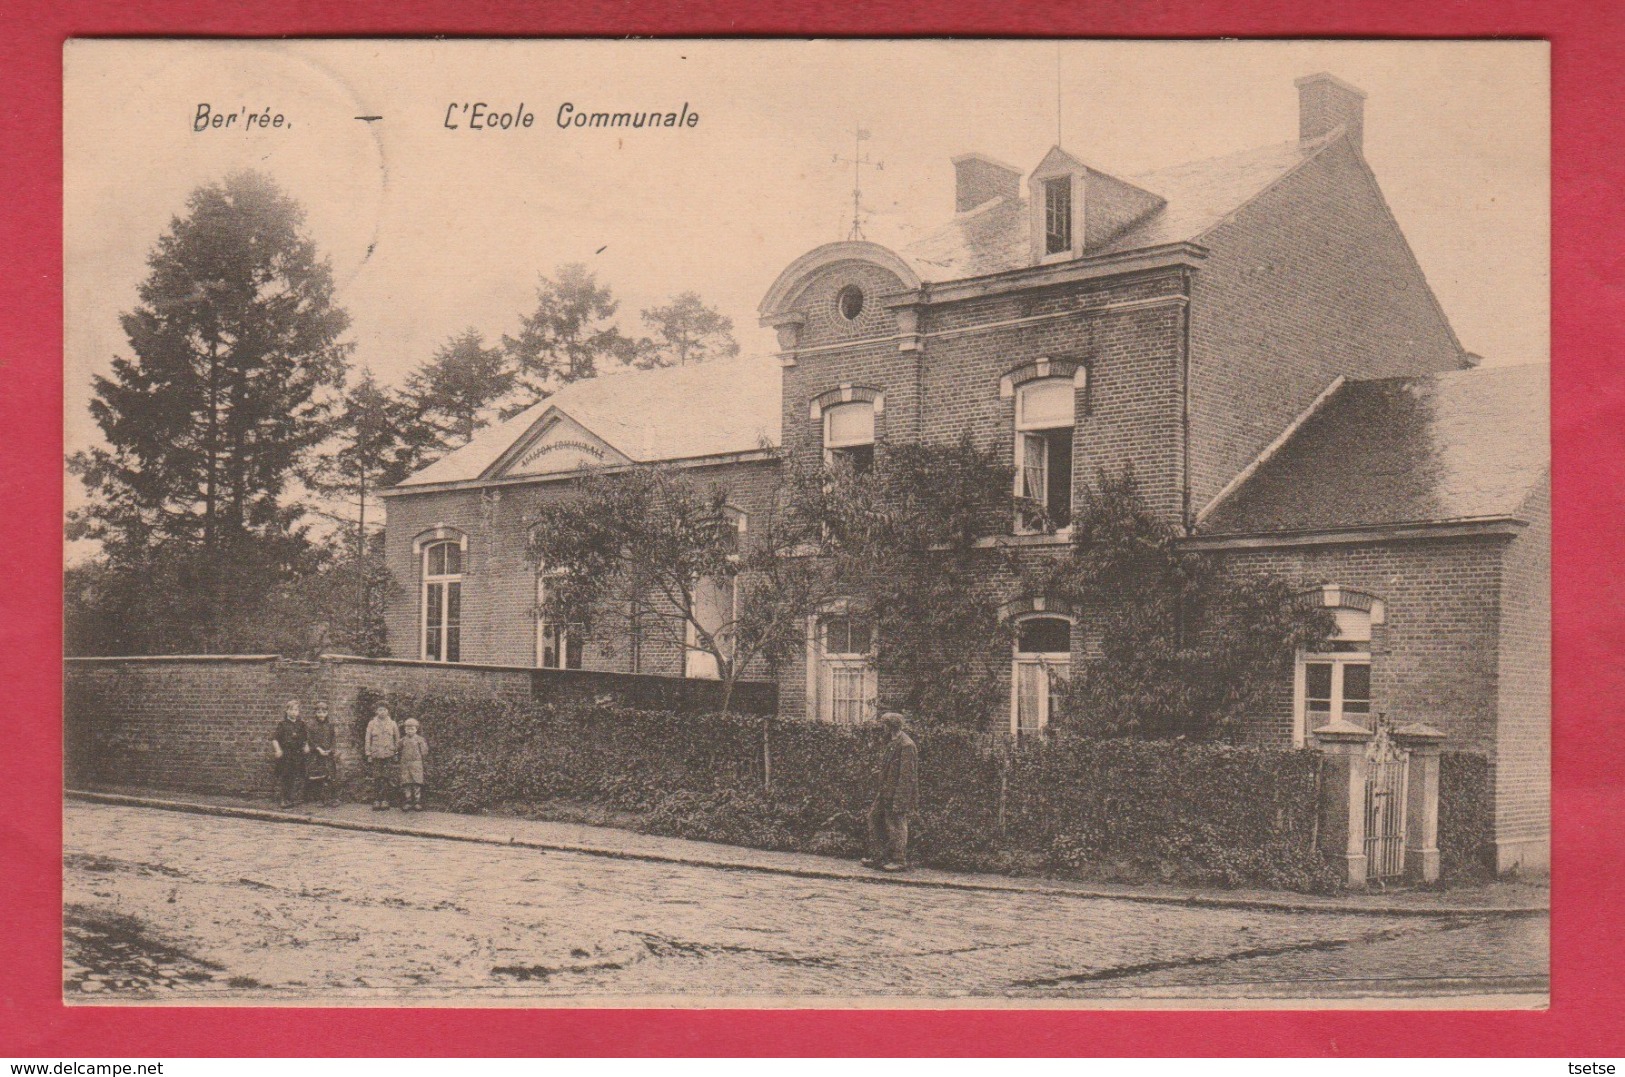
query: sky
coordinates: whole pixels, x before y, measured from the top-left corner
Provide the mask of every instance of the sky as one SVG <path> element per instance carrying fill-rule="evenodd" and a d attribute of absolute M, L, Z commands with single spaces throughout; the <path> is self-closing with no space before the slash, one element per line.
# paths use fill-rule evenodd
<path fill-rule="evenodd" d="M 1297 138 L 1297 76 L 1325 70 L 1366 90 L 1365 154 L 1460 340 L 1492 364 L 1549 359 L 1549 52 L 1541 42 L 501 41 L 151 42 L 71 41 L 65 49 L 65 435 L 69 451 L 99 439 L 87 409 L 93 376 L 127 351 L 118 316 L 135 305 L 148 254 L 192 190 L 246 166 L 266 171 L 307 210 L 307 230 L 332 263 L 339 303 L 351 313 L 355 362 L 396 385 L 450 336 L 469 326 L 496 340 L 532 308 L 537 276 L 582 261 L 621 297 L 623 328 L 646 333 L 637 312 L 691 290 L 728 315 L 746 352 L 775 350 L 755 308 L 781 269 L 809 248 L 846 236 L 851 219 L 852 130 L 871 132 L 861 149 L 883 167 L 863 170 L 866 238 L 898 246 L 953 216 L 953 155 L 977 150 L 1030 170 L 1055 141 L 1092 166 L 1118 176 Z M 566 102 L 579 111 L 697 112 L 694 127 L 561 130 L 556 119 Z M 214 111 L 282 115 L 282 126 L 193 129 L 200 104 Z M 531 125 L 471 131 L 460 107 L 481 102 L 492 112 L 533 115 Z"/>

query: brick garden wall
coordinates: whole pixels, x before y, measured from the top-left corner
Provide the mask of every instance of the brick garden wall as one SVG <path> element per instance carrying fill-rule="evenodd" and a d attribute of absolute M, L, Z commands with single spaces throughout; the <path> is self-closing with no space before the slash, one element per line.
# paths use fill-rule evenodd
<path fill-rule="evenodd" d="M 64 722 L 66 777 L 69 786 L 126 785 L 156 789 L 267 795 L 271 789 L 270 737 L 288 699 L 298 699 L 308 718 L 316 701 L 327 700 L 336 730 L 340 773 L 352 773 L 359 765 L 364 721 L 357 716 L 356 702 L 362 691 L 378 696 L 485 698 L 510 702 L 611 703 L 625 707 L 692 712 L 720 710 L 722 686 L 719 682 L 652 676 L 324 656 L 319 662 L 294 662 L 275 656 L 170 656 L 150 658 L 68 658 L 65 665 Z M 732 708 L 740 713 L 773 714 L 778 703 L 772 686 L 762 683 L 737 686 Z M 434 730 L 424 730 L 433 744 Z"/>
<path fill-rule="evenodd" d="M 64 720 L 66 778 L 69 784 L 123 784 L 162 789 L 264 792 L 270 790 L 269 737 L 288 697 L 308 699 L 319 669 L 313 665 L 288 663 L 276 657 L 67 658 L 65 665 Z"/>

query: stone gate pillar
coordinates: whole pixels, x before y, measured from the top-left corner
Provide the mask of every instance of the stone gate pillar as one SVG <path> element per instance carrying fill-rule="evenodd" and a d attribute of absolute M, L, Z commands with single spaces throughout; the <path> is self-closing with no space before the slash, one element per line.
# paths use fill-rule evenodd
<path fill-rule="evenodd" d="M 1312 731 L 1316 745 L 1326 756 L 1322 785 L 1321 830 L 1323 847 L 1345 863 L 1344 878 L 1347 887 L 1364 887 L 1368 877 L 1365 847 L 1365 806 L 1367 771 L 1367 747 L 1374 734 L 1359 724 L 1338 720 Z"/>
<path fill-rule="evenodd" d="M 1441 744 L 1446 734 L 1424 724 L 1414 723 L 1395 728 L 1392 734 L 1396 743 L 1409 752 L 1406 804 L 1405 868 L 1407 876 L 1424 882 L 1436 882 L 1440 874 L 1440 855 L 1438 847 L 1438 811 Z"/>

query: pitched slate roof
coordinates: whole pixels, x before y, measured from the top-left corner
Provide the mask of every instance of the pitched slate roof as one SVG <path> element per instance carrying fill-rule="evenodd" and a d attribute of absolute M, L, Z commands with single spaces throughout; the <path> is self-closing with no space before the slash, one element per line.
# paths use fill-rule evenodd
<path fill-rule="evenodd" d="M 781 367 L 769 357 L 752 356 L 716 360 L 684 366 L 610 374 L 572 383 L 510 419 L 482 430 L 471 442 L 406 479 L 396 489 L 478 479 L 553 408 L 564 413 L 636 462 L 664 462 L 750 451 L 779 443 L 781 420 Z"/>
<path fill-rule="evenodd" d="M 1269 458 L 1205 517 L 1199 530 L 1204 534 L 1263 534 L 1514 517 L 1550 467 L 1548 367 L 1544 363 L 1345 383 Z"/>
<path fill-rule="evenodd" d="M 1319 138 L 1292 141 L 1122 178 L 1132 185 L 1167 200 L 1163 206 L 1133 221 L 1123 232 L 1084 252 L 1089 257 L 1200 239 L 1278 181 L 1343 136 L 1336 132 Z M 944 282 L 1023 268 L 1030 266 L 1027 199 L 1006 197 L 965 213 L 899 251 L 923 281 Z"/>

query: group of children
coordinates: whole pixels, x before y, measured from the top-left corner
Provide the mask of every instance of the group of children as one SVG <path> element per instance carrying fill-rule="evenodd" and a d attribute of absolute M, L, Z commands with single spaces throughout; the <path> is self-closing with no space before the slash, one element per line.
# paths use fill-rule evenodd
<path fill-rule="evenodd" d="M 325 700 L 315 703 L 315 720 L 307 725 L 302 719 L 299 701 L 290 700 L 271 739 L 279 808 L 315 800 L 331 806 L 337 803 L 335 733 Z M 379 705 L 368 724 L 364 739 L 364 752 L 373 787 L 375 810 L 388 810 L 399 790 L 402 810 L 421 811 L 428 751 L 416 718 L 397 726 L 386 707 Z"/>

